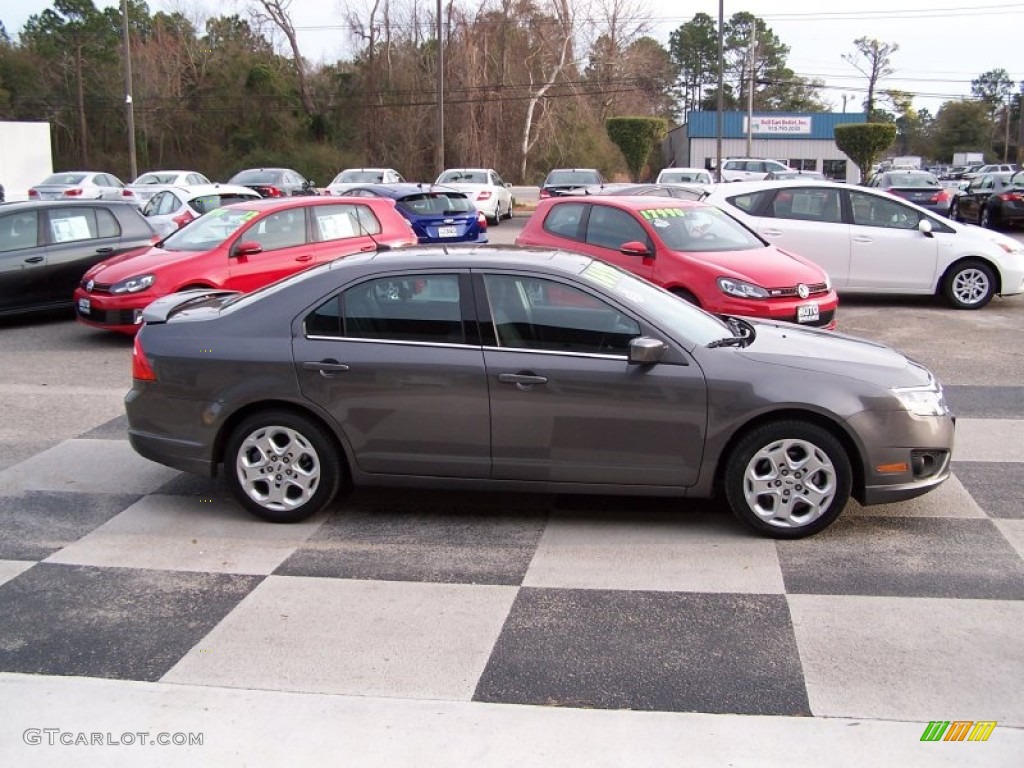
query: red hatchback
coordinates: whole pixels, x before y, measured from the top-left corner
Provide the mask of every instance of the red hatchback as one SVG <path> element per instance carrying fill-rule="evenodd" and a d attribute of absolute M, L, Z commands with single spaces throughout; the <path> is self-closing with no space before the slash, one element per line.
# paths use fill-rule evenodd
<path fill-rule="evenodd" d="M 834 329 L 838 299 L 827 274 L 814 263 L 769 244 L 727 214 L 708 204 L 668 198 L 595 196 L 583 198 L 565 197 L 543 200 L 516 240 L 516 244 L 556 247 L 583 253 L 623 268 L 669 290 L 712 313 L 749 316 Z"/>
<path fill-rule="evenodd" d="M 206 288 L 248 292 L 309 267 L 344 256 L 375 250 L 379 246 L 393 247 L 416 244 L 416 235 L 390 199 L 296 197 L 251 201 L 215 209 L 148 249 L 139 250 L 100 262 L 86 272 L 74 294 L 77 319 L 84 324 L 132 335 L 138 331 L 143 309 L 158 297 L 187 289 Z"/>

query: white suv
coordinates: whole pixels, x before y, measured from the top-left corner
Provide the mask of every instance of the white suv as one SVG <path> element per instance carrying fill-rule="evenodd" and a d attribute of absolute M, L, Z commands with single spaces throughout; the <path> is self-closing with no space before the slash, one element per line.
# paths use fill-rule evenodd
<path fill-rule="evenodd" d="M 727 182 L 740 181 L 763 180 L 769 173 L 793 170 L 786 165 L 778 161 L 752 158 L 732 158 L 723 161 L 721 179 Z"/>

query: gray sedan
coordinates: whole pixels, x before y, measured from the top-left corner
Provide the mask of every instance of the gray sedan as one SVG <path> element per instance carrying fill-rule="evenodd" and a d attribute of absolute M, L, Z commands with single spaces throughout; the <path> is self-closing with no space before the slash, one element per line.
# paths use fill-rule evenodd
<path fill-rule="evenodd" d="M 341 488 L 355 484 L 724 498 L 738 518 L 762 534 L 795 539 L 824 529 L 841 513 L 851 494 L 864 504 L 900 501 L 925 493 L 948 478 L 954 426 L 939 384 L 927 369 L 880 344 L 784 323 L 715 317 L 636 277 L 585 256 L 541 249 L 420 247 L 348 257 L 303 272 L 248 295 L 191 291 L 160 298 L 146 309 L 133 360 L 133 387 L 126 397 L 130 442 L 141 455 L 175 468 L 210 476 L 222 471 L 237 500 L 258 517 L 277 522 L 300 521 L 329 504 Z"/>

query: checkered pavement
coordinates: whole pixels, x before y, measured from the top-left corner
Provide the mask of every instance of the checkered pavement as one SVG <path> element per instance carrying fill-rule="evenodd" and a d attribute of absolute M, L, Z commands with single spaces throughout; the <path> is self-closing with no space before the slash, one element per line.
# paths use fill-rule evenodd
<path fill-rule="evenodd" d="M 991 719 L 1003 726 L 1024 726 L 1024 644 L 1024 387 L 948 387 L 959 420 L 953 478 L 936 492 L 906 503 L 869 508 L 852 505 L 829 530 L 811 539 L 781 543 L 752 535 L 715 503 L 660 499 L 365 490 L 313 519 L 290 527 L 259 523 L 231 500 L 222 484 L 155 465 L 133 454 L 121 417 L 0 470 L 0 672 L 391 698 L 606 709 L 913 720 Z"/>

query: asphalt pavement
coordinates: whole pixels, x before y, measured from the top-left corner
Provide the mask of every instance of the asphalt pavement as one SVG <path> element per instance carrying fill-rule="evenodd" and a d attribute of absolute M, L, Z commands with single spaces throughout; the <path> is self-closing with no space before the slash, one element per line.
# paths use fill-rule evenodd
<path fill-rule="evenodd" d="M 953 311 L 933 298 L 841 298 L 839 331 L 886 342 L 931 367 L 944 383 L 958 419 L 953 478 L 935 492 L 910 502 L 863 509 L 855 503 L 823 534 L 798 542 L 776 542 L 750 535 L 714 502 L 385 491 L 363 492 L 303 524 L 277 527 L 255 521 L 230 500 L 220 483 L 179 473 L 137 457 L 126 443 L 122 399 L 130 384 L 131 341 L 78 325 L 65 316 L 0 321 L 0 612 L 0 762 L 9 765 L 117 765 L 602 766 L 638 765 L 831 766 L 1018 766 L 1024 753 L 1024 472 L 1024 295 L 973 312 Z M 987 742 L 921 741 L 930 722 L 995 722 Z M 521 215 L 489 230 L 492 243 L 511 243 L 526 218 Z"/>

